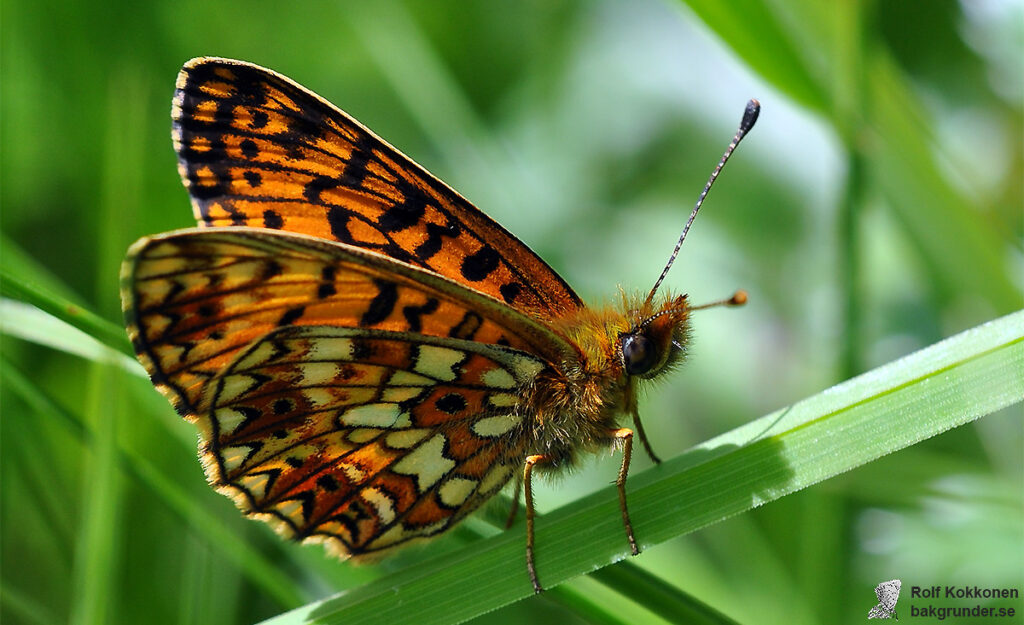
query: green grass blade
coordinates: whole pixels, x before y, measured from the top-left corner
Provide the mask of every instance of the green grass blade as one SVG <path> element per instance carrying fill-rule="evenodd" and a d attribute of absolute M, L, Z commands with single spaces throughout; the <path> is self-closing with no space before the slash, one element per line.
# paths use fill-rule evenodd
<path fill-rule="evenodd" d="M 784 496 L 1020 401 L 1024 395 L 1024 312 L 1018 312 L 970 330 L 820 393 L 709 441 L 630 480 L 630 507 L 637 537 L 645 548 L 690 532 Z M 532 594 L 523 561 L 524 531 L 521 527 L 327 600 L 276 617 L 266 623 L 456 623 Z M 542 582 L 552 586 L 624 558 L 628 554 L 613 486 L 538 519 L 536 557 Z M 467 580 L 473 580 L 473 593 L 464 592 Z"/>
<path fill-rule="evenodd" d="M 139 377 L 147 377 L 146 372 L 136 360 L 102 342 L 93 336 L 57 318 L 38 308 L 20 301 L 0 297 L 0 333 L 54 349 L 99 363 L 115 364 L 125 371 Z M 92 315 L 86 309 L 78 308 L 81 313 Z"/>
<path fill-rule="evenodd" d="M 795 44 L 791 26 L 781 22 L 775 9 L 767 3 L 759 0 L 745 0 L 734 2 L 720 2 L 716 0 L 684 0 L 685 4 L 711 29 L 754 71 L 802 105 L 819 112 L 825 112 L 829 107 L 828 98 L 809 64 L 812 60 L 803 56 L 799 47 Z"/>
<path fill-rule="evenodd" d="M 684 592 L 650 572 L 627 561 L 620 561 L 613 565 L 601 569 L 592 573 L 591 577 L 633 599 L 649 610 L 665 618 L 668 622 L 715 625 L 737 625 L 735 621 L 689 594 Z"/>
<path fill-rule="evenodd" d="M 25 280 L 0 266 L 0 295 L 30 304 L 79 329 L 108 346 L 134 357 L 134 352 L 123 327 L 107 320 L 36 283 Z"/>
<path fill-rule="evenodd" d="M 148 460 L 128 450 L 117 447 L 116 454 L 120 470 L 154 493 L 180 518 L 191 527 L 222 557 L 235 563 L 254 585 L 283 605 L 296 605 L 301 603 L 304 593 L 299 585 L 292 580 L 253 545 L 212 515 L 204 505 L 162 473 Z M 9 388 L 29 405 L 36 415 L 66 428 L 86 445 L 91 447 L 95 445 L 95 433 L 76 415 L 64 409 L 14 364 L 0 357 L 0 372 Z"/>

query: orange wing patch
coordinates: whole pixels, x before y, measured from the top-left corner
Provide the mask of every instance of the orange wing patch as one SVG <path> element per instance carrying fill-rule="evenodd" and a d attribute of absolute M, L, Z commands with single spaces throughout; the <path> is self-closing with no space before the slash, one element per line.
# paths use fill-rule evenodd
<path fill-rule="evenodd" d="M 233 361 L 241 349 L 279 327 L 294 325 L 325 325 L 410 332 L 513 347 L 546 356 L 553 363 L 571 349 L 562 337 L 502 304 L 434 274 L 368 252 L 299 235 L 225 227 L 217 230 L 184 230 L 141 240 L 130 250 L 122 271 L 122 299 L 129 333 L 139 358 L 160 390 L 171 399 L 180 413 L 190 418 L 207 408 L 200 400 L 205 383 Z"/>
<path fill-rule="evenodd" d="M 505 302 L 520 311 L 561 315 L 583 306 L 570 287 L 528 247 L 438 179 L 333 105 L 283 76 L 248 63 L 204 57 L 186 64 L 178 78 L 173 110 L 173 135 L 181 176 L 192 197 L 196 219 L 204 226 L 247 226 L 284 230 L 328 239 L 375 252 L 435 272 Z"/>
<path fill-rule="evenodd" d="M 364 556 L 445 531 L 502 488 L 520 465 L 531 430 L 519 405 L 521 392 L 546 365 L 535 357 L 516 350 L 461 340 L 373 330 L 306 326 L 285 328 L 272 332 L 245 350 L 207 387 L 204 404 L 210 407 L 199 420 L 203 461 L 211 483 L 249 514 L 267 521 L 288 538 L 322 540 L 343 555 Z"/>

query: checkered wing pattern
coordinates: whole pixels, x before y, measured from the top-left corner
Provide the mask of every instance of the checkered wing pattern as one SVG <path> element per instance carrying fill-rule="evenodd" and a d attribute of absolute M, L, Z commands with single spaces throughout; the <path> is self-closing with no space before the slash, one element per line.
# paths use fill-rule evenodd
<path fill-rule="evenodd" d="M 462 340 L 366 329 L 308 326 L 283 328 L 270 333 L 246 349 L 207 387 L 209 411 L 200 418 L 202 456 L 210 482 L 250 515 L 270 522 L 279 532 L 291 538 L 324 541 L 338 553 L 358 557 L 369 556 L 416 539 L 427 538 L 445 531 L 499 490 L 521 465 L 528 427 L 519 403 L 522 391 L 546 365 L 538 359 L 518 350 Z"/>

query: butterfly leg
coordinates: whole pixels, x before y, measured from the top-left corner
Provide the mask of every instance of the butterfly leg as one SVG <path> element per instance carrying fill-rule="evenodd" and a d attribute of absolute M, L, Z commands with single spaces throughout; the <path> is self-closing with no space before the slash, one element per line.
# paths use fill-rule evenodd
<path fill-rule="evenodd" d="M 632 409 L 632 413 L 635 430 L 639 437 L 648 455 L 656 464 L 660 464 L 661 462 L 660 458 L 655 454 L 642 426 L 636 405 L 634 405 Z"/>
<path fill-rule="evenodd" d="M 517 476 L 512 501 L 504 529 L 509 529 L 513 524 L 517 515 L 520 502 L 520 495 L 523 484 L 523 476 Z"/>
<path fill-rule="evenodd" d="M 526 514 L 526 559 L 528 571 L 535 593 L 541 593 L 543 589 L 539 582 L 534 559 L 534 510 L 532 490 L 532 472 L 534 465 L 550 460 L 546 455 L 531 455 L 526 458 L 522 481 L 524 486 Z"/>
<path fill-rule="evenodd" d="M 627 507 L 625 484 L 631 459 L 632 443 L 634 432 L 626 427 L 610 432 L 616 440 L 621 440 L 623 444 L 623 460 L 616 483 L 618 490 L 621 512 L 632 555 L 638 555 L 639 553 Z M 640 440 L 647 441 L 642 435 Z"/>

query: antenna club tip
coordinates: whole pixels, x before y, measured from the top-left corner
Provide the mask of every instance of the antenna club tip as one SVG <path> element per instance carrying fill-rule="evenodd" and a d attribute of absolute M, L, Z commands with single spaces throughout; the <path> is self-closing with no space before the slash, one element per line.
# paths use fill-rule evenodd
<path fill-rule="evenodd" d="M 760 112 L 760 102 L 756 99 L 750 99 L 747 104 L 745 110 L 740 126 L 742 132 L 746 133 L 753 127 L 757 120 Z"/>
<path fill-rule="evenodd" d="M 748 299 L 748 295 L 746 291 L 741 289 L 736 291 L 732 297 L 728 302 L 730 306 L 741 306 L 747 303 Z"/>

